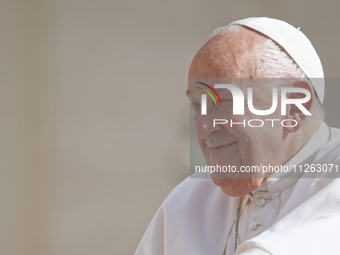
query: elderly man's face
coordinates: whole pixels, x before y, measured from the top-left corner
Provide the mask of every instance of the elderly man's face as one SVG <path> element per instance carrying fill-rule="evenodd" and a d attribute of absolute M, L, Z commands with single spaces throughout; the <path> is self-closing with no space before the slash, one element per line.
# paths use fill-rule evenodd
<path fill-rule="evenodd" d="M 223 107 L 214 107 L 214 103 L 209 99 L 207 103 L 207 115 L 201 115 L 200 108 L 195 105 L 200 105 L 202 90 L 196 89 L 194 84 L 190 82 L 190 78 L 234 78 L 234 85 L 238 86 L 246 96 L 250 78 L 254 78 L 254 58 L 251 53 L 251 49 L 258 43 L 265 39 L 261 36 L 248 30 L 243 29 L 238 32 L 228 35 L 218 36 L 207 42 L 198 52 L 192 62 L 189 73 L 189 80 L 190 99 L 195 108 L 196 114 L 194 121 L 196 136 L 208 165 L 235 166 L 238 170 L 242 166 L 248 166 L 266 164 L 278 165 L 283 160 L 280 156 L 280 144 L 284 135 L 284 129 L 279 124 L 273 128 L 269 123 L 260 128 L 239 125 L 217 125 L 213 128 L 213 119 L 225 119 L 240 123 L 252 119 L 283 119 L 278 110 L 269 116 L 260 116 L 252 114 L 246 106 L 244 115 L 232 115 L 232 94 L 226 90 L 220 93 Z M 267 176 L 261 173 L 251 174 L 243 174 L 217 173 L 212 175 L 212 180 L 227 194 L 233 196 L 243 195 L 257 188 Z M 272 103 L 271 86 L 259 84 L 253 87 L 253 105 L 263 109 L 269 109 Z"/>

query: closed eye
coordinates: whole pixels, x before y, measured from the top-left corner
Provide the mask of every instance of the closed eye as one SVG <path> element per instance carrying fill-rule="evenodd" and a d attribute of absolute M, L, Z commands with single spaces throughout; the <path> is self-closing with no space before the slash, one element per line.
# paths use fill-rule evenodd
<path fill-rule="evenodd" d="M 190 104 L 193 109 L 195 110 L 200 109 L 201 105 L 199 103 L 192 101 Z"/>

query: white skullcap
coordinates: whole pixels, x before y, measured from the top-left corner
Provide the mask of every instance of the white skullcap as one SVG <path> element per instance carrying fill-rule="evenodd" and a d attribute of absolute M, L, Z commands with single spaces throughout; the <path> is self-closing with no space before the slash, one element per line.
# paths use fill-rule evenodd
<path fill-rule="evenodd" d="M 318 55 L 308 38 L 300 31 L 300 28 L 297 29 L 291 25 L 283 21 L 275 19 L 263 17 L 253 17 L 233 22 L 229 25 L 239 25 L 247 27 L 259 32 L 270 38 L 283 48 L 302 70 L 310 80 L 322 104 L 323 103 L 324 97 L 324 91 L 325 87 L 324 82 L 324 75 L 322 65 Z"/>

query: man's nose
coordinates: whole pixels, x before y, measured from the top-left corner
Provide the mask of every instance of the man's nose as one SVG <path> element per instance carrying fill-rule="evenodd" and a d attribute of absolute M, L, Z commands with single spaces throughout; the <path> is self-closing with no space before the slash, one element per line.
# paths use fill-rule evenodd
<path fill-rule="evenodd" d="M 221 124 L 218 124 L 214 125 L 214 121 L 215 119 L 219 119 L 214 112 L 212 112 L 207 115 L 200 115 L 195 117 L 194 120 L 194 126 L 196 135 L 198 139 L 204 139 L 208 138 L 211 134 L 223 128 Z"/>

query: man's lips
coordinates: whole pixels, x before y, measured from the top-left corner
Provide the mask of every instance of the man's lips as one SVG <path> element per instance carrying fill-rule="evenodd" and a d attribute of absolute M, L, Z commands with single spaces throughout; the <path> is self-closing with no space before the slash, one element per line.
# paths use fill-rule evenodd
<path fill-rule="evenodd" d="M 207 145 L 208 148 L 212 151 L 218 151 L 220 149 L 224 148 L 229 147 L 236 143 L 236 141 L 233 142 L 225 144 L 213 145 Z"/>

